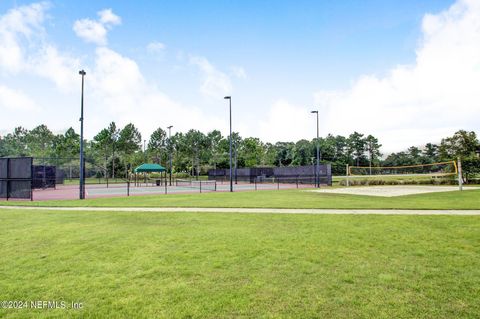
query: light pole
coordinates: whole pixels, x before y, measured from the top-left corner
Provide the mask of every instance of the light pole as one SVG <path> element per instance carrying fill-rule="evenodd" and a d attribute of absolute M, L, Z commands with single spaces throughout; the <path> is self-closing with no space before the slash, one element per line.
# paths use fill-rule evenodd
<path fill-rule="evenodd" d="M 237 158 L 237 142 L 236 140 L 234 146 L 235 155 L 234 155 L 235 157 L 234 162 L 235 160 L 234 168 L 235 182 L 236 186 L 238 184 L 237 179 L 237 163 L 238 165 Z"/>
<path fill-rule="evenodd" d="M 87 73 L 83 70 L 82 70 L 78 72 L 80 74 L 82 78 L 81 91 L 81 114 L 80 121 L 81 125 L 80 132 L 80 175 L 79 188 L 80 186 L 79 193 L 79 199 L 85 199 L 85 195 L 84 174 L 84 161 L 83 140 L 83 129 L 84 111 L 83 113 L 84 105 L 84 77 Z"/>
<path fill-rule="evenodd" d="M 171 140 L 171 128 L 174 126 L 168 126 L 169 134 L 168 140 L 169 152 L 169 185 L 172 186 L 172 157 Z"/>
<path fill-rule="evenodd" d="M 315 179 L 316 187 L 318 188 L 320 187 L 319 174 L 319 160 L 320 156 L 319 147 L 319 114 L 318 110 L 314 110 L 316 111 L 311 111 L 311 113 L 315 113 L 316 115 L 317 121 L 316 140 L 316 160 Z"/>
<path fill-rule="evenodd" d="M 145 144 L 146 146 L 146 140 L 144 140 L 143 143 L 144 160 L 144 164 L 145 163 L 147 162 L 146 157 L 146 149 Z"/>
<path fill-rule="evenodd" d="M 225 96 L 224 99 L 228 99 L 229 101 L 229 108 L 230 122 L 230 126 L 229 145 L 229 164 L 230 162 L 229 168 L 230 190 L 230 192 L 233 192 L 232 170 L 232 121 L 231 102 L 231 96 Z"/>

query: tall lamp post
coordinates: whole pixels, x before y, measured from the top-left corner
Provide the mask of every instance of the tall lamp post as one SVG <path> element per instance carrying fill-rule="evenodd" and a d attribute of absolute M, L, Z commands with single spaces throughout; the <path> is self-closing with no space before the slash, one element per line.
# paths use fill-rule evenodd
<path fill-rule="evenodd" d="M 168 139 L 169 153 L 169 185 L 172 186 L 172 157 L 171 140 L 171 129 L 173 126 L 171 125 L 167 127 L 169 131 Z"/>
<path fill-rule="evenodd" d="M 230 192 L 233 192 L 233 188 L 232 171 L 232 121 L 231 102 L 231 96 L 225 96 L 224 99 L 228 99 L 229 101 L 229 112 L 230 126 L 229 145 L 229 164 L 230 169 L 229 170 L 230 188 Z"/>
<path fill-rule="evenodd" d="M 315 179 L 315 183 L 317 188 L 321 187 L 320 186 L 319 175 L 319 160 L 320 156 L 319 147 L 319 114 L 318 110 L 314 110 L 316 111 L 311 111 L 311 113 L 315 113 L 316 115 L 317 120 L 316 139 L 316 160 Z"/>
<path fill-rule="evenodd" d="M 84 140 L 83 135 L 83 131 L 84 111 L 83 113 L 84 105 L 84 77 L 87 73 L 83 70 L 82 70 L 78 72 L 80 74 L 82 78 L 81 91 L 81 112 L 80 121 L 81 125 L 80 132 L 80 175 L 79 188 L 80 186 L 79 193 L 79 199 L 85 199 L 85 195 L 84 172 L 84 157 L 83 144 Z"/>
<path fill-rule="evenodd" d="M 144 163 L 148 162 L 147 161 L 146 150 L 146 140 L 144 140 L 143 143 L 143 147 L 144 159 Z"/>

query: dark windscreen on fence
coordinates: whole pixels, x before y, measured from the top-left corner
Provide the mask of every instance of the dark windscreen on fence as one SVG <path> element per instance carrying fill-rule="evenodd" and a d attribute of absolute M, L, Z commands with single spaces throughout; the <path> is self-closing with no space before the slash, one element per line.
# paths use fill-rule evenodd
<path fill-rule="evenodd" d="M 57 181 L 57 172 L 55 166 L 39 165 L 33 165 L 33 177 L 32 186 L 34 189 L 43 188 L 55 188 Z"/>
<path fill-rule="evenodd" d="M 4 158 L 0 158 L 0 179 L 6 179 L 8 176 L 8 160 L 10 159 Z"/>
<path fill-rule="evenodd" d="M 23 181 L 17 180 L 13 181 L 13 180 L 9 182 L 10 184 L 9 192 L 10 192 L 8 198 L 29 199 L 31 198 L 31 181 Z"/>
<path fill-rule="evenodd" d="M 31 199 L 32 193 L 32 157 L 23 157 L 19 158 L 0 158 L 0 198 Z"/>
<path fill-rule="evenodd" d="M 7 181 L 0 180 L 0 198 L 7 198 Z"/>
<path fill-rule="evenodd" d="M 251 182 L 249 183 L 266 181 L 274 179 L 283 183 L 291 183 L 314 184 L 317 177 L 320 184 L 328 185 L 332 185 L 332 177 L 331 164 L 323 164 L 319 166 L 318 172 L 316 175 L 316 165 L 298 166 L 272 167 L 239 168 L 232 170 L 232 176 L 236 181 Z M 217 169 L 215 170 L 209 170 L 208 174 L 209 180 L 229 180 L 229 169 Z"/>
<path fill-rule="evenodd" d="M 9 178 L 18 179 L 30 179 L 32 176 L 31 168 L 32 166 L 32 158 L 28 157 L 29 158 L 25 157 L 26 158 L 11 158 L 9 164 L 10 165 L 9 170 Z"/>

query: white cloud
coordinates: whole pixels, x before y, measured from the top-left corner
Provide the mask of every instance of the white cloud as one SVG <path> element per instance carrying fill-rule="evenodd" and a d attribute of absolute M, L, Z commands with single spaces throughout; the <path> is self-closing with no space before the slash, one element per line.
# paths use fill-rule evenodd
<path fill-rule="evenodd" d="M 10 78 L 26 79 L 25 90 L 16 90 L 0 84 L 0 107 L 6 115 L 0 118 L 0 125 L 4 128 L 12 128 L 20 124 L 29 128 L 44 122 L 54 131 L 62 130 L 71 125 L 78 125 L 77 109 L 78 105 L 79 81 L 78 71 L 81 63 L 79 58 L 62 51 L 47 41 L 46 33 L 43 27 L 46 6 L 35 4 L 9 11 L 6 15 L 0 17 L 1 25 L 9 27 L 0 29 L 0 40 L 11 39 L 9 43 L 20 52 L 16 63 L 18 71 Z M 214 116 L 207 115 L 197 107 L 190 105 L 186 106 L 173 100 L 158 88 L 146 81 L 136 61 L 104 46 L 100 46 L 95 49 L 94 64 L 91 68 L 86 67 L 85 90 L 85 115 L 87 119 L 86 134 L 92 136 L 111 121 L 116 121 L 119 126 L 132 122 L 140 129 L 145 138 L 159 126 L 174 125 L 174 130 L 185 131 L 193 128 L 206 131 L 216 128 L 224 128 L 225 121 Z M 38 83 L 43 86 L 36 77 L 43 77 L 54 83 L 62 91 L 48 90 L 39 92 L 34 89 L 30 90 L 27 83 Z M 112 24 L 117 23 L 108 12 L 99 13 L 101 22 Z M 43 110 L 39 116 L 25 116 L 25 111 Z M 13 63 L 1 63 L 0 73 L 10 69 Z M 34 9 L 38 11 L 36 15 L 26 14 Z M 19 21 L 10 17 L 21 17 L 26 21 Z M 19 117 L 24 117 L 23 121 L 17 122 Z M 0 46 L 7 42 L 0 41 Z M 29 95 L 24 94 L 28 89 Z"/>
<path fill-rule="evenodd" d="M 166 46 L 165 44 L 157 41 L 156 41 L 149 43 L 147 46 L 147 51 L 150 53 L 155 54 L 163 52 L 165 50 Z"/>
<path fill-rule="evenodd" d="M 15 74 L 34 74 L 47 79 L 55 83 L 57 87 L 64 91 L 68 91 L 72 89 L 72 85 L 75 75 L 74 70 L 79 66 L 79 60 L 64 53 L 60 53 L 56 47 L 46 41 L 45 31 L 43 25 L 45 20 L 46 12 L 49 7 L 48 3 L 42 2 L 16 8 L 9 11 L 4 15 L 0 17 L 0 72 Z"/>
<path fill-rule="evenodd" d="M 93 43 L 99 45 L 105 45 L 107 42 L 107 31 L 105 27 L 102 23 L 89 19 L 82 19 L 74 22 L 73 29 L 77 36 L 84 40 L 84 41 Z"/>
<path fill-rule="evenodd" d="M 207 131 L 224 125 L 224 121 L 214 117 L 206 116 L 202 111 L 195 107 L 187 107 L 173 100 L 157 88 L 148 84 L 135 61 L 103 46 L 96 49 L 95 66 L 88 79 L 91 83 L 90 87 L 93 92 L 91 104 L 102 106 L 103 111 L 107 111 L 109 120 L 115 119 L 120 126 L 131 122 L 141 129 L 142 133 L 147 137 L 159 126 L 175 125 L 175 129 L 184 131 L 194 128 Z M 97 122 L 98 130 L 108 123 Z"/>
<path fill-rule="evenodd" d="M 224 73 L 218 70 L 204 57 L 195 56 L 191 56 L 189 60 L 190 63 L 197 66 L 202 73 L 203 81 L 201 85 L 200 90 L 201 94 L 207 97 L 218 99 L 222 98 L 226 95 L 231 94 L 232 90 L 232 86 L 230 78 Z"/>
<path fill-rule="evenodd" d="M 49 6 L 47 2 L 42 2 L 9 10 L 6 14 L 0 17 L 0 66 L 4 71 L 13 72 L 17 72 L 22 71 L 25 67 L 25 49 L 22 41 L 30 41 L 33 35 L 41 35 L 44 31 L 42 25 L 45 18 L 45 11 Z"/>
<path fill-rule="evenodd" d="M 111 9 L 106 9 L 99 11 L 97 14 L 99 15 L 101 23 L 108 26 L 113 25 L 117 25 L 121 24 L 121 18 L 117 15 L 113 13 Z"/>
<path fill-rule="evenodd" d="M 296 141 L 303 138 L 312 139 L 315 133 L 314 129 L 316 126 L 314 119 L 311 115 L 309 110 L 305 109 L 304 107 L 293 105 L 284 99 L 278 99 L 272 106 L 265 120 L 259 122 L 259 137 L 264 141 L 272 142 L 273 143 L 279 141 Z"/>
<path fill-rule="evenodd" d="M 240 66 L 232 66 L 231 69 L 232 74 L 236 77 L 240 79 L 246 79 L 247 77 L 246 72 L 244 68 Z"/>
<path fill-rule="evenodd" d="M 480 106 L 480 91 L 478 87 L 480 80 L 480 2 L 471 0 L 461 0 L 446 10 L 438 14 L 428 14 L 424 16 L 422 26 L 423 36 L 416 51 L 416 62 L 411 65 L 399 65 L 390 70 L 386 76 L 365 75 L 356 80 L 350 89 L 338 92 L 320 91 L 315 94 L 315 102 L 321 106 L 323 132 L 329 132 L 341 134 L 348 134 L 355 130 L 361 132 L 374 134 L 380 138 L 386 152 L 402 150 L 412 145 L 422 145 L 428 142 L 439 142 L 441 138 L 452 134 L 455 130 L 462 129 L 479 130 Z M 284 114 L 288 118 L 293 114 Z"/>
<path fill-rule="evenodd" d="M 0 110 L 9 111 L 36 111 L 40 109 L 36 104 L 33 99 L 29 97 L 21 91 L 12 89 L 6 86 L 0 85 Z"/>
<path fill-rule="evenodd" d="M 107 38 L 108 30 L 114 25 L 121 24 L 121 18 L 113 13 L 111 9 L 105 9 L 98 12 L 99 20 L 97 21 L 87 18 L 78 20 L 74 22 L 73 29 L 77 36 L 87 42 L 93 43 L 101 46 L 107 44 Z"/>
<path fill-rule="evenodd" d="M 77 89 L 78 77 L 78 71 L 80 68 L 80 60 L 65 53 L 59 52 L 57 48 L 50 44 L 46 44 L 38 51 L 38 55 L 31 59 L 32 65 L 31 69 L 38 75 L 48 79 L 55 83 L 56 87 L 65 92 L 69 92 Z"/>

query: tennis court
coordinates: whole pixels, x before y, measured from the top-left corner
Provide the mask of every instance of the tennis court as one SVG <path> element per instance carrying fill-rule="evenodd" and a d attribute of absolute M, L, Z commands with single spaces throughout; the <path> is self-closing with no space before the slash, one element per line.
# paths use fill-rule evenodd
<path fill-rule="evenodd" d="M 216 181 L 176 180 L 172 182 L 172 186 L 168 185 L 158 185 L 151 183 L 140 183 L 127 185 L 127 183 L 103 184 L 85 184 L 85 190 L 86 198 L 114 197 L 152 195 L 184 194 L 193 193 L 226 192 L 230 191 L 230 185 L 228 181 Z M 56 188 L 39 189 L 33 190 L 33 201 L 50 200 L 78 199 L 79 195 L 79 185 L 57 185 Z M 273 190 L 303 188 L 312 188 L 313 184 L 291 183 L 284 183 L 272 180 L 270 180 L 260 183 L 238 182 L 233 184 L 233 191 L 250 191 Z"/>

